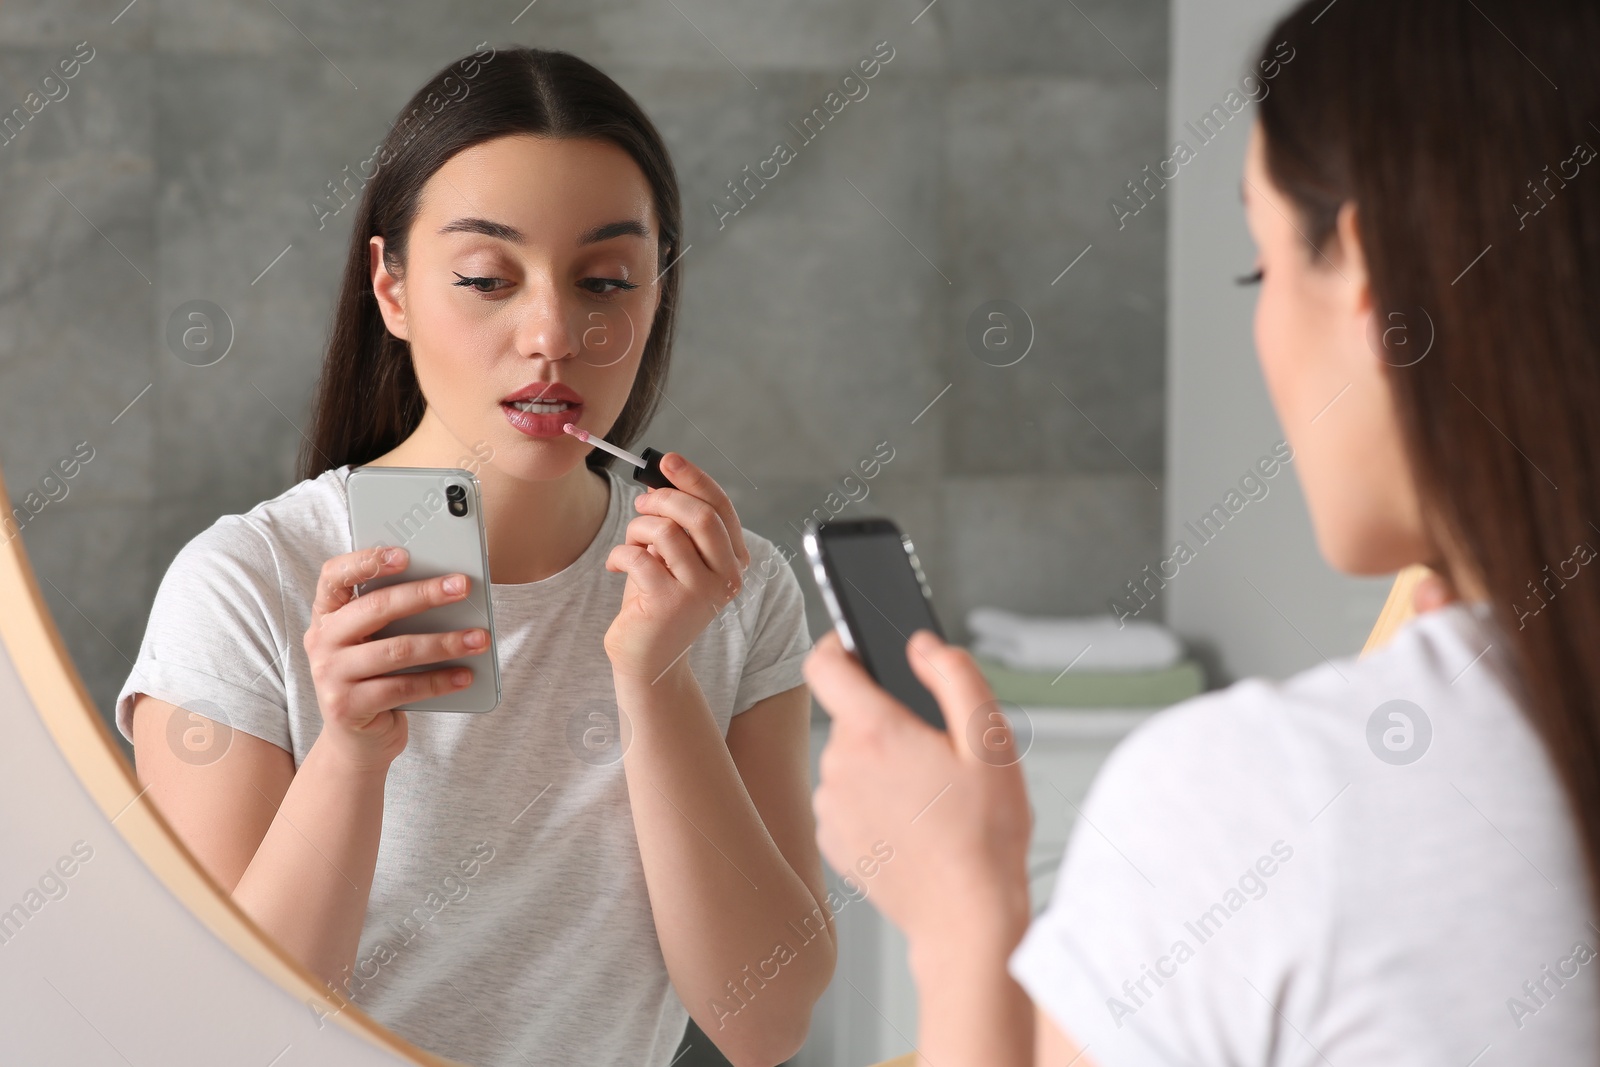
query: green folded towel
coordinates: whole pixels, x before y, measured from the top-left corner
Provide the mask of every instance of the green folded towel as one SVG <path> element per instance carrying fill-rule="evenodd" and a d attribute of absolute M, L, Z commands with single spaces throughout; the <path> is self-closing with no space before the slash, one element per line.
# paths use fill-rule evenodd
<path fill-rule="evenodd" d="M 994 661 L 978 658 L 978 663 L 998 699 L 1021 705 L 1106 708 L 1119 707 L 1165 707 L 1198 694 L 1205 689 L 1204 673 L 1196 661 L 1184 660 L 1168 668 L 1142 671 L 1087 671 L 1072 669 L 1061 675 L 1014 669 Z"/>

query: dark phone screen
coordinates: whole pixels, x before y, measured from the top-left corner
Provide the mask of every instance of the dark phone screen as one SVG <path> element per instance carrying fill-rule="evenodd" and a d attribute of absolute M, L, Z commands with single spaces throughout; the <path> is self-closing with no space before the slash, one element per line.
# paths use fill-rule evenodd
<path fill-rule="evenodd" d="M 824 527 L 819 540 L 833 589 L 854 641 L 858 658 L 882 687 L 932 726 L 945 730 L 945 720 L 933 696 L 913 674 L 908 658 L 907 642 L 914 631 L 927 628 L 943 636 L 898 533 L 892 529 L 868 532 L 829 531 Z"/>

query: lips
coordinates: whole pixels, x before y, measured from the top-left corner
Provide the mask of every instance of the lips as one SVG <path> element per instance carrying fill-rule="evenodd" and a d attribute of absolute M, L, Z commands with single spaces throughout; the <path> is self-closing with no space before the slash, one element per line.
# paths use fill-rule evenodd
<path fill-rule="evenodd" d="M 552 438 L 564 436 L 562 428 L 567 422 L 577 422 L 582 418 L 583 402 L 581 395 L 562 383 L 550 381 L 535 381 L 500 401 L 509 423 L 522 433 L 534 438 Z M 551 406 L 547 411 L 527 411 L 514 406 L 519 402 L 528 402 Z"/>
<path fill-rule="evenodd" d="M 581 405 L 583 401 L 581 394 L 562 383 L 554 381 L 534 381 L 514 393 L 503 398 L 501 404 L 509 404 L 515 401 L 541 400 L 554 401 L 564 401 L 575 406 Z"/>

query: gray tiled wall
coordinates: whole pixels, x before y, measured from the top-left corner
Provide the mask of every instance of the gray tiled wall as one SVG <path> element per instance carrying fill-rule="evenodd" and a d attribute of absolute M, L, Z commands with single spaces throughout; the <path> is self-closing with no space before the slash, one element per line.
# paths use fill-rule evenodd
<path fill-rule="evenodd" d="M 349 213 L 319 231 L 307 203 L 381 134 L 422 78 L 483 40 L 566 48 L 598 64 L 640 99 L 667 137 L 681 175 L 687 220 L 684 311 L 666 405 L 648 439 L 702 460 L 729 489 L 746 525 L 798 550 L 795 527 L 882 440 L 896 451 L 853 512 L 893 514 L 919 542 L 943 616 L 959 638 L 966 609 L 987 602 L 1030 611 L 1095 612 L 1159 550 L 1163 449 L 1165 292 L 1163 200 L 1119 233 L 1106 201 L 1164 151 L 1168 15 L 1166 0 L 970 0 L 748 4 L 700 0 L 522 5 L 139 0 L 129 7 L 75 2 L 0 6 L 0 114 L 8 111 L 81 40 L 96 49 L 63 99 L 47 104 L 0 153 L 0 455 L 14 502 L 82 440 L 96 455 L 23 533 L 45 596 L 94 697 L 107 712 L 139 646 L 146 610 L 166 565 L 184 542 L 223 513 L 242 511 L 287 488 L 325 335 Z M 710 204 L 746 163 L 755 164 L 861 58 L 886 39 L 897 53 L 876 80 L 741 213 L 720 229 Z M 161 340 L 171 309 L 195 297 L 223 305 L 238 329 L 233 351 L 209 369 L 178 362 Z M 963 339 L 974 309 L 997 297 L 1022 305 L 1037 332 L 1026 358 L 1005 368 L 979 361 Z M 812 632 L 827 623 L 813 598 Z"/>

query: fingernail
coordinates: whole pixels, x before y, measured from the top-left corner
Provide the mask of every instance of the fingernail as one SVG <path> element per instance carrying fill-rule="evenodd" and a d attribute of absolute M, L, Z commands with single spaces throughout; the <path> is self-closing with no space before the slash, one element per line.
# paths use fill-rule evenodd
<path fill-rule="evenodd" d="M 452 683 L 458 687 L 468 685 L 471 679 L 470 671 L 462 670 L 454 673 L 451 677 Z"/>
<path fill-rule="evenodd" d="M 487 639 L 487 635 L 485 631 L 481 630 L 472 630 L 467 633 L 464 638 L 464 642 L 468 647 L 475 648 L 483 647 Z"/>
<path fill-rule="evenodd" d="M 384 564 L 391 564 L 399 561 L 402 557 L 404 550 L 399 548 L 390 548 L 385 551 L 382 558 Z"/>
<path fill-rule="evenodd" d="M 445 579 L 444 584 L 445 591 L 451 594 L 460 594 L 465 588 L 465 579 L 461 576 L 451 576 Z"/>
<path fill-rule="evenodd" d="M 675 453 L 670 453 L 663 461 L 661 466 L 669 472 L 680 472 L 686 469 L 686 464 L 683 458 Z"/>

